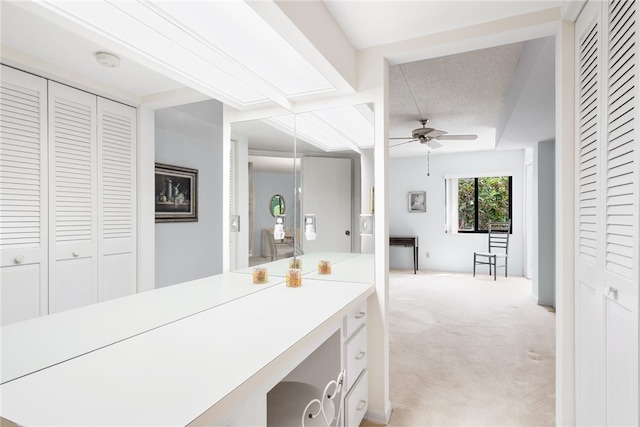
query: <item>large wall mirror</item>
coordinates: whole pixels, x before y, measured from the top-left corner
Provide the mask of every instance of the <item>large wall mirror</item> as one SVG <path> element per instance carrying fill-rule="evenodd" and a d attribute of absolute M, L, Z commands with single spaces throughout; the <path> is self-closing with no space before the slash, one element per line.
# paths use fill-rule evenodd
<path fill-rule="evenodd" d="M 360 234 L 360 214 L 370 214 L 370 197 L 373 180 L 374 115 L 372 106 L 362 104 L 231 123 L 232 151 L 236 150 L 235 159 L 247 159 L 236 166 L 236 206 L 241 208 L 244 190 L 249 210 L 247 214 L 249 222 L 245 236 L 237 236 L 241 240 L 248 239 L 246 254 L 239 251 L 232 269 L 255 265 L 298 254 L 321 253 L 373 253 L 373 236 Z M 281 200 L 284 204 L 286 237 L 277 241 L 276 254 L 269 239 L 274 225 L 274 212 Z M 309 216 L 313 216 L 315 235 L 305 233 L 304 225 L 310 223 Z"/>

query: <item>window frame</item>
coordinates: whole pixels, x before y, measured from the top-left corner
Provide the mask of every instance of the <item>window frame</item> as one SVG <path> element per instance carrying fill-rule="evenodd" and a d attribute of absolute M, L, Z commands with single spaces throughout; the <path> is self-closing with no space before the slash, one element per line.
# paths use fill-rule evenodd
<path fill-rule="evenodd" d="M 459 230 L 456 223 L 456 233 L 463 234 L 487 234 L 489 230 L 478 230 L 479 225 L 478 212 L 479 208 L 478 181 L 480 178 L 495 177 L 508 177 L 508 220 L 512 222 L 512 213 L 513 209 L 512 205 L 513 195 L 513 175 L 507 174 L 500 174 L 496 175 L 461 177 L 457 178 L 456 183 L 458 183 L 460 179 L 474 179 L 474 230 Z M 513 227 L 511 227 L 509 233 L 513 234 Z M 456 205 L 459 209 L 458 201 L 456 201 Z"/>

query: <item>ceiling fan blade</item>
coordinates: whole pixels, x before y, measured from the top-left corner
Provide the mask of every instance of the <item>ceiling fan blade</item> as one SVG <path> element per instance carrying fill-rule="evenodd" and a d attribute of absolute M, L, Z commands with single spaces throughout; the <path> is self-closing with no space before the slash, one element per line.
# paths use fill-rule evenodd
<path fill-rule="evenodd" d="M 417 139 L 414 139 L 404 142 L 388 146 L 391 148 L 396 147 L 413 142 L 417 141 Z M 395 138 L 391 138 L 389 139 L 393 139 Z"/>
<path fill-rule="evenodd" d="M 434 129 L 433 130 L 425 135 L 426 136 L 430 138 L 437 138 L 446 134 L 448 133 L 445 131 Z"/>
<path fill-rule="evenodd" d="M 435 138 L 439 139 L 437 140 L 475 140 L 479 137 L 476 135 L 450 135 L 446 134 L 448 135 L 443 135 Z"/>
<path fill-rule="evenodd" d="M 398 140 L 400 139 L 404 140 L 408 139 L 415 140 L 415 138 L 411 137 L 391 137 L 387 139 L 392 140 Z"/>

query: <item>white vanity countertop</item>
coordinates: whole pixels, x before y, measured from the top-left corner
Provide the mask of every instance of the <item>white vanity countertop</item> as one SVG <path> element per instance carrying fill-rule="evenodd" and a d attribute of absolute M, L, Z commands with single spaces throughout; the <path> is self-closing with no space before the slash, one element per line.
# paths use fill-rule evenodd
<path fill-rule="evenodd" d="M 317 268 L 311 272 L 304 275 L 304 281 L 308 278 L 313 279 L 323 279 L 337 281 L 367 283 L 374 283 L 374 278 L 375 274 L 374 267 L 374 254 L 361 254 L 357 256 L 331 263 L 331 274 L 327 275 L 322 275 L 317 272 Z"/>
<path fill-rule="evenodd" d="M 297 256 L 296 258 L 302 261 L 302 269 L 303 275 L 317 271 L 317 265 L 320 260 L 328 260 L 333 264 L 345 261 L 351 259 L 361 257 L 361 254 L 353 253 L 331 252 L 316 252 Z M 289 268 L 289 261 L 293 259 L 291 258 L 282 259 L 266 263 L 260 265 L 260 267 L 266 267 L 268 270 L 269 277 L 285 277 L 286 273 Z M 252 273 L 254 266 L 236 271 L 239 273 Z M 370 283 L 374 283 L 372 279 Z"/>
<path fill-rule="evenodd" d="M 283 282 L 284 278 L 270 278 L 269 283 L 258 285 L 252 283 L 252 276 L 236 273 L 225 273 L 129 296 L 12 324 L 2 327 L 1 372 L 1 384 L 30 373 L 129 338 L 161 326 L 223 304 Z"/>
<path fill-rule="evenodd" d="M 134 425 L 139 426 L 186 425 L 225 397 L 258 372 L 268 370 L 275 360 L 285 360 L 296 344 L 326 322 L 338 320 L 374 292 L 373 284 L 337 282 L 305 278 L 300 288 L 290 288 L 279 284 L 168 324 L 7 383 L 0 386 L 2 398 L 2 416 L 21 425 Z M 137 313 L 123 311 L 121 323 L 139 323 Z M 69 344 L 59 341 L 56 346 L 64 347 Z"/>

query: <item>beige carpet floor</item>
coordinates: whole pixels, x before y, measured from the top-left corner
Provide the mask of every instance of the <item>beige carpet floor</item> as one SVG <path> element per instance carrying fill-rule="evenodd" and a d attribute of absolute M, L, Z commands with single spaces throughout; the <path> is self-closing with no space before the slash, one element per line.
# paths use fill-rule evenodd
<path fill-rule="evenodd" d="M 389 426 L 555 426 L 555 314 L 552 308 L 539 306 L 531 300 L 531 282 L 523 278 L 499 278 L 495 282 L 487 275 L 472 275 L 446 273 L 391 271 L 389 281 L 390 307 L 390 398 L 393 410 Z M 360 427 L 371 427 L 377 425 L 365 420 Z"/>

